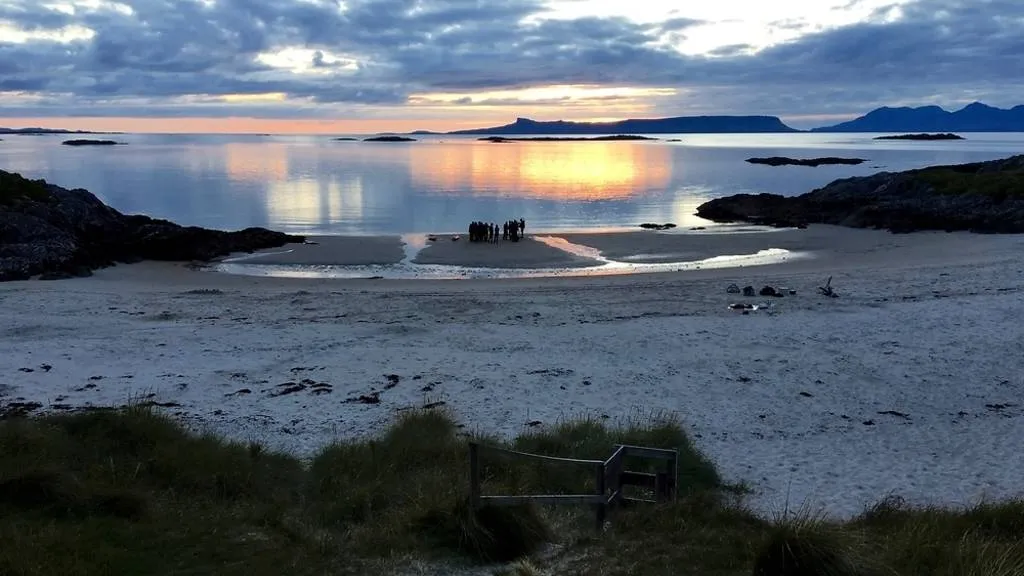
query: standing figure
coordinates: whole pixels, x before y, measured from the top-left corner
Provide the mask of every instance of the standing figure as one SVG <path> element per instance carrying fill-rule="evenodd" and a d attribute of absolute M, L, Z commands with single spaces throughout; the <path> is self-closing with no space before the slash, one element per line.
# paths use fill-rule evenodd
<path fill-rule="evenodd" d="M 519 224 L 519 228 L 521 233 L 525 236 L 525 219 L 521 218 L 520 217 Z"/>

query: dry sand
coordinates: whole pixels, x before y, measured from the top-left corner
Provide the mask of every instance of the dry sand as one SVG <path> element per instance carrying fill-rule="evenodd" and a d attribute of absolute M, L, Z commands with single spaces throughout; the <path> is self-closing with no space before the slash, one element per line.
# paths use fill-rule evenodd
<path fill-rule="evenodd" d="M 180 265 L 149 263 L 105 269 L 89 279 L 0 283 L 0 403 L 35 401 L 50 410 L 151 398 L 196 427 L 306 455 L 336 438 L 372 434 L 386 425 L 399 410 L 442 401 L 468 428 L 513 435 L 535 420 L 546 426 L 580 413 L 615 419 L 661 411 L 678 415 L 727 480 L 748 483 L 752 507 L 766 513 L 805 504 L 847 516 L 893 492 L 915 502 L 962 505 L 986 497 L 1021 496 L 1024 467 L 1024 357 L 1024 237 L 957 234 L 894 235 L 817 226 L 794 236 L 793 248 L 816 246 L 813 258 L 766 266 L 673 273 L 549 279 L 457 281 L 350 281 L 250 277 L 191 271 Z M 573 239 L 624 253 L 663 253 L 687 249 L 693 241 L 668 234 Z M 773 300 L 771 311 L 742 315 L 727 308 L 733 301 L 765 302 L 725 293 L 730 284 L 791 286 L 798 295 Z M 814 291 L 830 274 L 841 297 L 829 300 Z M 741 251 L 749 237 L 701 239 Z M 378 392 L 380 404 L 346 403 L 347 399 Z M 289 381 L 308 385 L 299 393 L 276 395 Z M 385 374 L 399 375 L 398 385 L 388 389 Z"/>

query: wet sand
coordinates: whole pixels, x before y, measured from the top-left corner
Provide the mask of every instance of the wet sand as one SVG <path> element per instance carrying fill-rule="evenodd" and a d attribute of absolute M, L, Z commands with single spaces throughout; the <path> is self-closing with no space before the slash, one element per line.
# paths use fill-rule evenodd
<path fill-rule="evenodd" d="M 882 231 L 815 225 L 803 230 L 761 230 L 748 228 L 744 232 L 720 233 L 713 230 L 694 232 L 659 232 L 655 231 L 535 234 L 517 243 L 503 242 L 498 245 L 470 243 L 463 237 L 457 242 L 447 235 L 436 235 L 437 242 L 427 242 L 425 237 L 378 236 L 374 237 L 334 236 L 308 237 L 314 244 L 297 244 L 227 259 L 250 265 L 336 266 L 395 265 L 410 257 L 412 264 L 512 270 L 581 269 L 601 266 L 606 260 L 634 265 L 695 262 L 721 256 L 746 256 L 770 249 L 786 250 L 792 254 L 811 255 L 810 259 L 780 259 L 776 266 L 792 269 L 811 269 L 831 265 L 871 267 L 894 257 L 906 265 L 934 263 L 969 262 L 982 256 L 1007 240 L 964 233 L 925 232 L 906 235 L 896 235 Z M 622 273 L 636 271 L 629 267 L 623 267 Z"/>
<path fill-rule="evenodd" d="M 275 265 L 387 265 L 399 263 L 405 256 L 401 238 L 397 236 L 309 236 L 306 244 L 290 244 L 279 248 L 269 249 L 249 255 L 237 255 L 227 261 L 239 259 L 248 264 Z"/>
<path fill-rule="evenodd" d="M 495 244 L 467 242 L 464 236 L 457 241 L 452 241 L 452 236 L 439 235 L 436 240 L 419 252 L 412 262 L 416 264 L 429 264 L 507 269 L 576 268 L 598 266 L 603 263 L 598 260 L 573 254 L 528 237 L 518 242 L 505 241 Z"/>

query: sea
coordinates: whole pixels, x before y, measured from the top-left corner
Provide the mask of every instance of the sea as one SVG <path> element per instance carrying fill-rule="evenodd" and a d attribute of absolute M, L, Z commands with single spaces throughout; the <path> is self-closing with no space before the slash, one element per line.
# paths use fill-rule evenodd
<path fill-rule="evenodd" d="M 682 228 L 706 224 L 695 216 L 696 207 L 710 199 L 738 193 L 802 194 L 841 178 L 936 165 L 988 160 L 1024 153 L 1024 133 L 964 134 L 965 141 L 880 141 L 877 134 L 696 134 L 662 135 L 652 141 L 584 141 L 489 143 L 472 136 L 416 136 L 417 141 L 402 143 L 333 140 L 337 136 L 128 134 L 108 136 L 127 145 L 112 147 L 62 147 L 66 135 L 5 135 L 0 143 L 0 168 L 67 187 L 87 189 L 123 213 L 140 213 L 185 224 L 226 230 L 260 226 L 292 233 L 327 235 L 378 235 L 464 232 L 471 221 L 499 222 L 523 218 L 532 232 L 635 229 L 642 222 L 673 223 Z M 860 166 L 776 167 L 748 164 L 745 159 L 756 156 L 818 157 L 825 156 L 859 157 L 868 160 Z"/>

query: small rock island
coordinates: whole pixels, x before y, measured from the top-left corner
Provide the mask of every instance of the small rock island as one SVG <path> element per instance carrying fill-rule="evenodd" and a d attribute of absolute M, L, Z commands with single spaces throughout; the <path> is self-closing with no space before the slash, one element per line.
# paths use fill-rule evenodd
<path fill-rule="evenodd" d="M 110 146 L 123 145 L 123 144 L 115 141 L 109 140 L 78 139 L 77 139 L 70 140 L 62 141 L 62 145 L 78 147 L 79 146 Z"/>
<path fill-rule="evenodd" d="M 358 139 L 353 137 L 336 137 L 338 138 L 333 138 L 333 141 L 340 141 L 338 142 L 347 141 L 358 141 Z"/>
<path fill-rule="evenodd" d="M 362 141 L 367 142 L 413 142 L 417 139 L 401 136 L 386 135 L 388 136 L 379 136 L 366 138 Z"/>
<path fill-rule="evenodd" d="M 773 166 L 784 166 L 788 165 L 814 167 L 822 165 L 858 165 L 867 161 L 859 158 L 850 158 L 828 157 L 805 159 L 797 159 L 785 157 L 772 157 L 762 158 L 756 157 L 747 159 L 746 162 L 754 164 L 759 164 Z"/>
<path fill-rule="evenodd" d="M 967 138 L 951 133 L 935 133 L 933 134 L 925 133 L 919 134 L 907 134 L 880 136 L 873 139 L 876 140 L 902 140 L 923 141 L 946 140 L 964 140 Z"/>

